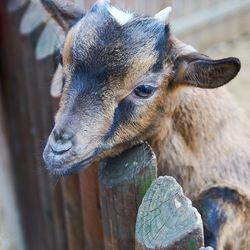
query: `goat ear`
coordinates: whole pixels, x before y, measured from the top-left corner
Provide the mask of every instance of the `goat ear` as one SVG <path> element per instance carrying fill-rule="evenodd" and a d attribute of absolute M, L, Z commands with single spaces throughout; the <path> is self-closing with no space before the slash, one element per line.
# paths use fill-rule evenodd
<path fill-rule="evenodd" d="M 70 1 L 64 0 L 41 0 L 41 1 L 45 8 L 58 23 L 65 31 L 69 30 L 71 26 L 84 16 L 84 12 L 83 11 L 79 6 L 74 3 Z"/>
<path fill-rule="evenodd" d="M 64 84 L 63 83 L 63 69 L 60 63 L 57 68 L 55 73 L 54 74 L 50 88 L 50 92 L 51 96 L 55 98 L 59 98 L 61 96 L 63 89 Z"/>
<path fill-rule="evenodd" d="M 186 55 L 182 55 L 177 58 L 174 63 L 174 84 L 183 84 L 190 85 L 202 88 L 216 88 L 221 86 L 227 83 L 235 77 L 239 71 L 241 66 L 238 58 L 231 57 L 218 60 L 213 60 L 206 56 L 198 53 L 191 53 Z"/>

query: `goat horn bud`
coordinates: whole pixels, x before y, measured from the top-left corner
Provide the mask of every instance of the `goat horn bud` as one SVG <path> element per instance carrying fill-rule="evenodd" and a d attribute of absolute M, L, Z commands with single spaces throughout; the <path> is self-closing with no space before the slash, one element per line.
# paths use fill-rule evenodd
<path fill-rule="evenodd" d="M 100 4 L 111 4 L 111 0 L 98 0 L 97 2 Z"/>
<path fill-rule="evenodd" d="M 172 11 L 172 7 L 169 6 L 159 12 L 155 15 L 155 18 L 159 20 L 165 24 L 168 24 L 169 22 L 170 15 Z"/>

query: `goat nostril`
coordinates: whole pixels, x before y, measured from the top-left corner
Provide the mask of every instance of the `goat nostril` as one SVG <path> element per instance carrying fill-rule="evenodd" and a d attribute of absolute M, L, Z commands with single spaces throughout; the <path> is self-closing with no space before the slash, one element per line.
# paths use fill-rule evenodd
<path fill-rule="evenodd" d="M 62 130 L 56 129 L 55 128 L 53 132 L 54 140 L 57 142 L 64 143 L 70 140 L 73 136 L 73 134 Z"/>
<path fill-rule="evenodd" d="M 55 154 L 62 154 L 68 151 L 72 148 L 73 145 L 72 140 L 73 135 L 62 130 L 54 129 L 53 134 L 53 136 L 51 140 L 50 141 L 50 147 Z"/>

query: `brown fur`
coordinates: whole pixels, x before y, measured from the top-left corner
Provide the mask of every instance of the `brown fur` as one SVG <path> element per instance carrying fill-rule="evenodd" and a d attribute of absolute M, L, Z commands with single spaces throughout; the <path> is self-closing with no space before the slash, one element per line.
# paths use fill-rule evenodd
<path fill-rule="evenodd" d="M 236 249 L 245 250 L 250 249 L 250 231 L 249 220 L 250 208 L 249 203 L 250 193 L 250 158 L 249 154 L 250 142 L 250 128 L 249 123 L 245 116 L 234 102 L 233 98 L 230 95 L 224 88 L 212 90 L 205 90 L 185 88 L 179 90 L 180 101 L 171 117 L 168 116 L 162 119 L 162 126 L 157 133 L 155 133 L 149 141 L 157 155 L 158 163 L 158 175 L 171 175 L 181 184 L 186 195 L 194 201 L 198 200 L 201 193 L 214 186 L 219 185 L 232 188 L 238 192 L 241 197 L 241 203 L 234 206 L 222 204 L 225 208 L 231 219 L 221 230 L 220 235 L 220 241 L 217 249 Z"/>
<path fill-rule="evenodd" d="M 158 156 L 160 172 L 170 172 L 165 174 L 172 175 L 179 180 L 188 196 L 195 197 L 203 190 L 215 183 L 224 184 L 229 184 L 243 188 L 247 196 L 250 189 L 250 182 L 248 181 L 250 177 L 250 173 L 248 145 L 250 146 L 250 131 L 248 121 L 243 113 L 239 109 L 230 95 L 224 88 L 211 90 L 205 90 L 190 88 L 183 88 L 179 90 L 180 101 L 171 117 L 168 116 L 162 120 L 162 127 L 154 135 L 150 141 Z M 187 177 L 194 176 L 191 180 Z"/>
<path fill-rule="evenodd" d="M 72 57 L 71 50 L 73 42 L 74 32 L 74 30 L 70 30 L 72 31 L 69 31 L 66 39 L 64 44 L 64 48 L 63 55 L 64 53 L 63 60 L 63 65 L 66 65 L 64 66 L 69 67 L 72 63 Z"/>

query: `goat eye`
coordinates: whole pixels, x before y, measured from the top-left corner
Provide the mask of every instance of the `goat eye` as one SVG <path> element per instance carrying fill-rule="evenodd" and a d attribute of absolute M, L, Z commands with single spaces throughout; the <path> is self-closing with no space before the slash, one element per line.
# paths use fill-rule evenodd
<path fill-rule="evenodd" d="M 150 85 L 142 85 L 138 86 L 138 87 L 133 90 L 135 91 L 133 91 L 135 95 L 141 98 L 148 98 L 153 95 L 154 91 L 155 93 L 156 88 Z"/>

